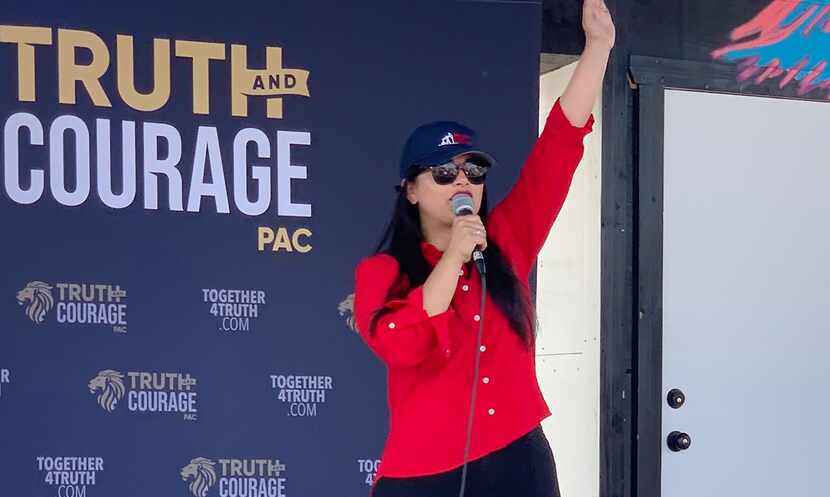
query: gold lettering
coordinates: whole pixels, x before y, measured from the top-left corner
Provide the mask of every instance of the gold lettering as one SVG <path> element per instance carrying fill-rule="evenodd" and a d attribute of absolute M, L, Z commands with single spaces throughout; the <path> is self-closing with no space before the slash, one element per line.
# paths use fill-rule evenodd
<path fill-rule="evenodd" d="M 34 45 L 52 45 L 52 39 L 51 28 L 37 27 L 28 27 L 4 25 L 0 25 L 0 42 L 17 43 L 18 65 L 18 101 L 35 102 L 35 68 Z"/>
<path fill-rule="evenodd" d="M 311 237 L 312 233 L 309 229 L 305 228 L 298 228 L 293 234 L 292 238 L 292 242 L 296 250 L 301 253 L 306 253 L 312 250 L 312 246 L 310 244 L 302 245 L 299 240 L 299 236 Z"/>
<path fill-rule="evenodd" d="M 264 251 L 267 245 L 272 244 L 271 248 L 272 252 L 278 252 L 281 250 L 288 252 L 294 252 L 305 253 L 310 252 L 313 248 L 312 244 L 307 241 L 301 240 L 301 237 L 310 238 L 313 232 L 310 229 L 302 227 L 295 230 L 289 235 L 289 230 L 285 227 L 280 227 L 273 229 L 266 226 L 260 226 L 258 229 L 258 243 L 257 248 L 260 252 Z"/>
<path fill-rule="evenodd" d="M 95 106 L 104 107 L 111 107 L 111 104 L 102 87 L 99 80 L 108 68 L 110 56 L 107 47 L 101 38 L 92 32 L 64 29 L 58 29 L 58 62 L 59 84 L 59 102 L 65 104 L 76 104 L 75 84 L 78 80 L 82 83 Z M 88 48 L 92 54 L 92 59 L 89 65 L 78 65 L 75 60 L 75 48 Z"/>
<path fill-rule="evenodd" d="M 236 117 L 247 117 L 248 113 L 246 92 L 250 92 L 256 73 L 247 67 L 247 47 L 243 45 L 231 45 L 231 93 L 232 115 Z M 266 47 L 266 71 L 275 72 L 282 69 L 282 49 L 278 47 Z M 282 98 L 273 97 L 266 100 L 266 114 L 268 118 L 283 118 Z"/>
<path fill-rule="evenodd" d="M 118 90 L 124 102 L 134 109 L 147 112 L 157 110 L 165 105 L 169 99 L 171 89 L 170 62 L 170 41 L 166 39 L 154 39 L 154 56 L 153 60 L 154 70 L 154 83 L 153 90 L 145 95 L 137 91 L 135 87 L 134 66 L 135 57 L 134 52 L 133 37 L 128 35 L 116 35 Z"/>
<path fill-rule="evenodd" d="M 187 57 L 192 58 L 193 98 L 193 110 L 194 114 L 201 114 L 205 115 L 209 113 L 209 60 L 225 60 L 225 44 L 188 41 L 181 41 L 177 40 L 175 45 L 177 57 Z"/>
<path fill-rule="evenodd" d="M 266 244 L 273 243 L 275 236 L 274 231 L 270 227 L 266 227 L 260 226 L 258 229 L 258 251 L 263 252 Z"/>
<path fill-rule="evenodd" d="M 111 57 L 115 57 L 117 91 L 124 103 L 133 109 L 144 112 L 156 111 L 167 105 L 172 94 L 172 56 L 191 59 L 192 73 L 192 109 L 194 114 L 206 115 L 210 114 L 210 62 L 227 60 L 226 44 L 159 38 L 153 38 L 153 83 L 151 91 L 141 92 L 136 87 L 136 65 L 142 63 L 147 57 L 136 57 L 133 36 L 128 34 L 116 34 L 114 55 L 100 36 L 90 31 L 70 29 L 57 29 L 57 42 L 53 42 L 53 28 L 5 25 L 0 24 L 0 43 L 11 43 L 17 45 L 18 101 L 32 102 L 36 100 L 36 76 L 35 45 L 57 45 L 58 101 L 62 104 L 76 105 L 78 87 L 86 92 L 92 104 L 98 107 L 113 107 L 101 81 L 109 69 Z M 249 97 L 265 98 L 266 116 L 272 119 L 281 119 L 284 113 L 283 96 L 310 96 L 308 85 L 309 71 L 302 69 L 283 69 L 282 47 L 265 47 L 265 68 L 255 69 L 248 68 L 247 46 L 232 44 L 230 54 L 231 75 L 230 88 L 231 114 L 235 117 L 247 117 Z M 171 43 L 175 43 L 175 53 L 171 53 Z"/>
<path fill-rule="evenodd" d="M 287 231 L 285 227 L 280 227 L 276 233 L 276 239 L 273 246 L 272 251 L 277 252 L 281 249 L 284 249 L 289 252 L 292 252 L 293 250 Z"/>

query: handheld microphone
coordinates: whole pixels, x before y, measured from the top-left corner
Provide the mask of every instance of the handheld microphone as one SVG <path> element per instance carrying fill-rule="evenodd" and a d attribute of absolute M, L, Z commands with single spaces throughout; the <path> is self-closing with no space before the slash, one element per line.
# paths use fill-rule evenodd
<path fill-rule="evenodd" d="M 478 245 L 474 250 L 472 256 L 480 273 L 481 289 L 479 312 L 480 317 L 475 352 L 475 358 L 473 378 L 479 377 L 482 338 L 485 320 L 485 302 L 487 290 L 487 284 L 485 275 L 486 271 L 483 255 Z M 465 497 L 468 462 L 472 433 L 478 381 L 473 381 L 471 388 L 470 410 L 468 415 L 467 424 L 466 440 L 461 480 L 459 491 L 459 497 Z M 457 216 L 475 214 L 471 195 L 466 193 L 460 193 L 453 196 L 451 200 L 453 214 Z"/>
<path fill-rule="evenodd" d="M 466 193 L 458 193 L 452 197 L 451 201 L 453 214 L 457 216 L 466 215 L 474 215 L 474 210 L 472 196 Z M 480 274 L 486 274 L 486 267 L 483 254 L 477 245 L 472 254 L 472 257 L 475 262 Z"/>

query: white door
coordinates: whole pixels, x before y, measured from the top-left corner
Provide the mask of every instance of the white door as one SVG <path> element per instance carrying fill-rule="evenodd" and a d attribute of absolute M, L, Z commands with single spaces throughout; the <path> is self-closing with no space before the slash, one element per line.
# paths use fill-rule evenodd
<path fill-rule="evenodd" d="M 664 140 L 662 423 L 661 486 L 663 497 L 733 497 L 830 496 L 830 378 L 830 103 L 669 90 L 665 91 Z M 668 447 L 667 438 L 672 432 L 689 434 L 691 445 L 675 453 Z M 666 397 L 673 388 L 686 395 L 680 408 L 670 407 Z"/>

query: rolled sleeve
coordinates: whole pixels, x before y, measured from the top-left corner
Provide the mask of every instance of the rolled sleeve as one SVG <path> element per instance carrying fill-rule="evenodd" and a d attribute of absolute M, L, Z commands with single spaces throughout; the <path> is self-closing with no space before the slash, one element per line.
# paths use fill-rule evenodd
<path fill-rule="evenodd" d="M 357 326 L 361 336 L 373 352 L 389 366 L 410 367 L 418 365 L 430 355 L 439 349 L 444 357 L 451 356 L 451 346 L 449 328 L 451 309 L 429 317 L 423 306 L 423 286 L 411 288 L 403 298 L 388 299 L 387 294 L 397 278 L 397 262 L 390 257 L 394 263 L 394 269 L 386 259 L 369 260 L 360 264 L 356 270 L 355 293 L 355 315 Z M 373 321 L 373 317 L 379 313 L 380 317 Z"/>

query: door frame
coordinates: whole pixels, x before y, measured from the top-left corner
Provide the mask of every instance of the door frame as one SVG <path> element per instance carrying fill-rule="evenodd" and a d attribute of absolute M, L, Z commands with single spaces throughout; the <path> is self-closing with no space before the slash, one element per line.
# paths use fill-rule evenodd
<path fill-rule="evenodd" d="M 710 62 L 700 62 L 632 55 L 629 60 L 629 72 L 634 92 L 633 154 L 634 246 L 633 269 L 634 288 L 633 351 L 632 474 L 633 495 L 640 497 L 661 497 L 661 457 L 663 445 L 662 423 L 663 389 L 662 382 L 663 218 L 664 128 L 665 90 L 670 89 L 816 101 L 826 101 L 813 98 L 783 97 L 780 90 L 772 85 L 747 87 L 746 83 L 737 82 L 735 65 Z"/>

